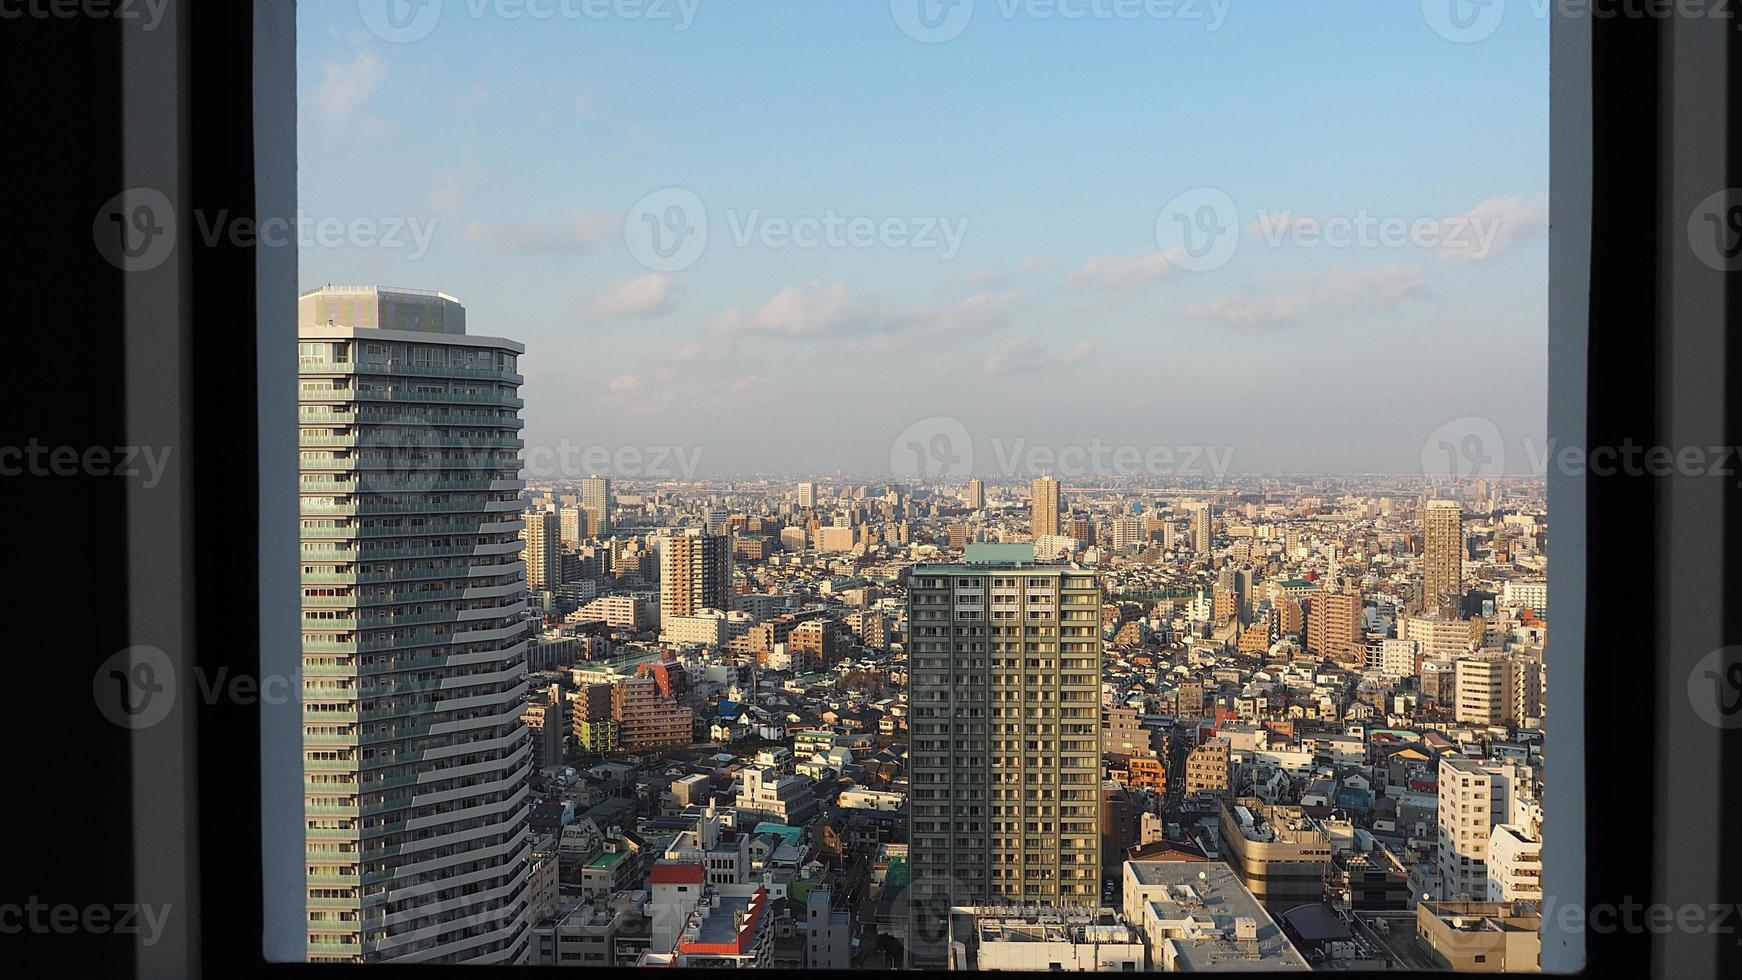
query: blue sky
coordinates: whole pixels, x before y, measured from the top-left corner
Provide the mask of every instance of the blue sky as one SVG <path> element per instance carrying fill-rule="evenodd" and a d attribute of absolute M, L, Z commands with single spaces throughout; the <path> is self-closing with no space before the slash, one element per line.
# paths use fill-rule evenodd
<path fill-rule="evenodd" d="M 1074 20 L 1043 0 L 977 0 L 958 35 L 932 44 L 904 32 L 914 0 L 744 2 L 583 6 L 581 0 L 428 0 L 408 29 L 381 28 L 380 1 L 310 0 L 299 5 L 300 207 L 307 217 L 409 223 L 428 232 L 428 245 L 304 244 L 302 283 L 362 282 L 444 289 L 467 303 L 470 329 L 525 342 L 528 445 L 681 446 L 703 450 L 702 474 L 884 472 L 897 435 L 922 418 L 959 419 L 985 464 L 1001 444 L 1231 447 L 1235 471 L 1420 471 L 1424 441 L 1451 419 L 1492 419 L 1514 460 L 1545 430 L 1548 23 L 1516 4 L 1492 36 L 1462 44 L 1440 36 L 1414 0 L 1227 0 L 1128 6 L 1065 0 Z M 672 187 L 707 218 L 705 248 L 670 269 L 633 243 L 653 194 Z M 1208 268 L 1188 268 L 1173 210 L 1184 199 L 1189 219 L 1233 215 L 1239 244 Z M 1423 229 L 1407 242 L 1315 243 L 1312 230 L 1359 223 Z M 799 247 L 781 237 L 785 226 L 834 217 L 877 232 Z M 673 192 L 665 191 L 652 219 L 666 218 Z"/>

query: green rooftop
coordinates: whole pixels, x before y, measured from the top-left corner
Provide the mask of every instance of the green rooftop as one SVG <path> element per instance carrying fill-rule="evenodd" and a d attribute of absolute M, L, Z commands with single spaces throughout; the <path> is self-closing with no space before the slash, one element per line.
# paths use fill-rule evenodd
<path fill-rule="evenodd" d="M 802 828 L 769 822 L 760 822 L 754 828 L 752 833 L 773 833 L 783 838 L 784 842 L 789 845 L 796 846 L 800 844 L 803 833 Z"/>
<path fill-rule="evenodd" d="M 602 852 L 588 861 L 585 867 L 590 868 L 609 869 L 614 867 L 628 857 L 628 851 L 617 851 L 615 852 Z"/>
<path fill-rule="evenodd" d="M 1035 563 L 1035 549 L 1033 543 L 970 543 L 965 546 L 963 562 L 967 564 L 1013 564 L 1022 565 Z"/>

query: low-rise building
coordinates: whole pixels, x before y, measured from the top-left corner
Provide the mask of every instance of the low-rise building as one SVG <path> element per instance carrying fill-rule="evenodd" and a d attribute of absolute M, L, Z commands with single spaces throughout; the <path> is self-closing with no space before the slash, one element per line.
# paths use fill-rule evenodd
<path fill-rule="evenodd" d="M 1442 969 L 1460 972 L 1533 972 L 1539 969 L 1541 914 L 1535 903 L 1455 902 L 1423 901 L 1416 906 L 1416 941 Z"/>
<path fill-rule="evenodd" d="M 1136 925 L 1147 948 L 1152 969 L 1170 972 L 1227 971 L 1306 971 L 1312 968 L 1265 908 L 1227 863 L 1216 861 L 1150 861 L 1126 861 L 1123 873 L 1125 918 Z"/>
<path fill-rule="evenodd" d="M 1146 970 L 1147 955 L 1141 937 L 1111 909 L 1083 907 L 1001 906 L 952 908 L 949 919 L 951 970 L 1066 972 L 1132 972 Z"/>

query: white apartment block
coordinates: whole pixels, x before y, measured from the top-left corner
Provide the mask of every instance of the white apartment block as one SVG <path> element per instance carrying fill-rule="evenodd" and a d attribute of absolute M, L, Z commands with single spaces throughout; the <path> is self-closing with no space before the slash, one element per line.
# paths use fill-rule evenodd
<path fill-rule="evenodd" d="M 1421 644 L 1417 641 L 1406 639 L 1386 639 L 1381 641 L 1379 670 L 1384 677 L 1397 678 L 1416 676 L 1418 669 L 1417 665 L 1421 654 Z"/>
<path fill-rule="evenodd" d="M 661 641 L 674 645 L 697 644 L 716 646 L 724 644 L 734 636 L 745 634 L 751 623 L 751 617 L 744 612 L 709 609 L 690 616 L 674 616 L 661 621 Z"/>
<path fill-rule="evenodd" d="M 1547 616 L 1548 608 L 1548 592 L 1546 579 L 1511 579 L 1506 581 L 1503 587 L 1502 599 L 1506 603 L 1531 609 L 1540 615 Z"/>
<path fill-rule="evenodd" d="M 1487 901 L 1541 901 L 1543 897 L 1541 879 L 1543 867 L 1540 840 L 1532 839 L 1523 827 L 1504 823 L 1495 825 L 1490 836 L 1487 865 Z"/>
<path fill-rule="evenodd" d="M 304 794 L 308 960 L 318 962 L 521 963 L 528 957 L 531 848 L 526 796 L 534 751 L 522 715 L 528 640 L 520 502 L 519 343 L 465 333 L 465 310 L 454 297 L 428 292 L 331 286 L 301 295 L 298 310 Z"/>
<path fill-rule="evenodd" d="M 1446 900 L 1481 901 L 1488 896 L 1488 867 L 1489 846 L 1494 827 L 1505 821 L 1511 807 L 1513 772 L 1512 767 L 1486 764 L 1472 760 L 1443 757 L 1438 770 L 1438 834 L 1437 863 L 1439 867 L 1442 894 L 1435 896 Z"/>

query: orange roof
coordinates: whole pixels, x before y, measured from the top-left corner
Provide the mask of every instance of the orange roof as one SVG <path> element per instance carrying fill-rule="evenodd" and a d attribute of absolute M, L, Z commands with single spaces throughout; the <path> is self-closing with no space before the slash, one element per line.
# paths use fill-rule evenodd
<path fill-rule="evenodd" d="M 661 862 L 653 865 L 648 878 L 650 884 L 701 884 L 704 880 L 704 871 L 702 865 L 697 863 L 683 863 Z"/>

